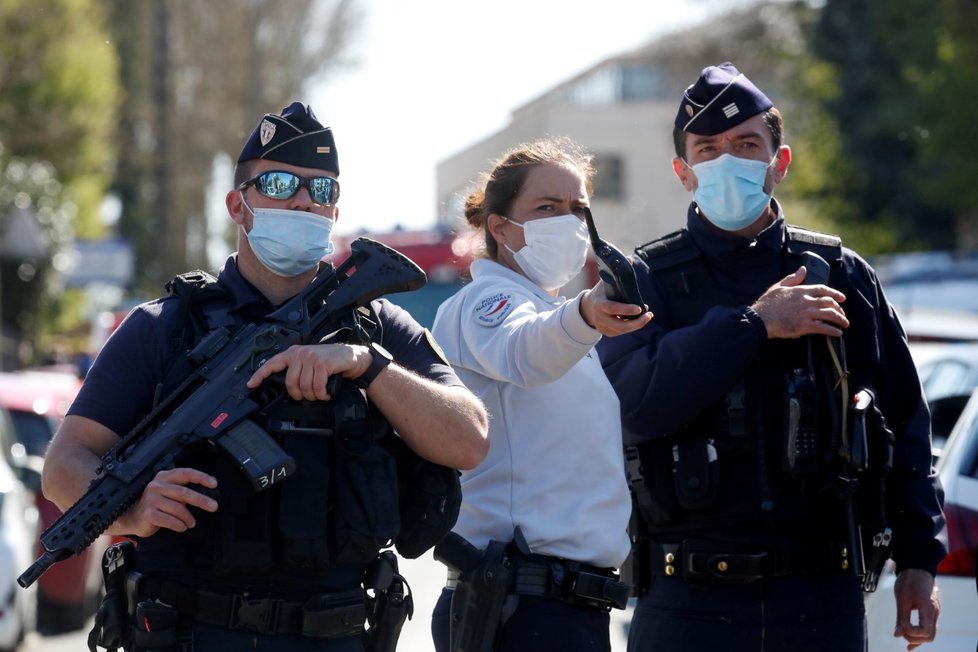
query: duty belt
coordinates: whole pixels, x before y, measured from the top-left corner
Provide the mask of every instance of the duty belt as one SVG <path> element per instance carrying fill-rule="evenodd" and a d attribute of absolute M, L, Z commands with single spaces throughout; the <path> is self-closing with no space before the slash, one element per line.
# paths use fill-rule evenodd
<path fill-rule="evenodd" d="M 625 609 L 631 588 L 628 584 L 620 581 L 618 574 L 613 571 L 545 555 L 532 555 L 513 559 L 513 576 L 510 589 L 512 594 L 550 598 L 577 606 L 594 607 L 608 612 L 611 608 Z M 458 583 L 459 571 L 449 567 L 447 587 L 454 588 Z"/>
<path fill-rule="evenodd" d="M 680 543 L 671 544 L 646 542 L 649 552 L 648 556 L 651 574 L 681 578 L 687 581 L 717 584 L 746 584 L 763 578 L 807 574 L 829 573 L 848 569 L 848 553 L 845 547 L 832 544 L 806 550 L 762 549 L 743 549 L 733 545 L 725 545 L 710 541 L 685 540 Z"/>
<path fill-rule="evenodd" d="M 201 590 L 181 584 L 149 578 L 138 573 L 131 573 L 130 586 L 137 600 L 152 598 L 173 606 L 184 617 L 198 623 L 221 626 L 230 629 L 245 629 L 264 635 L 300 635 L 318 638 L 342 638 L 362 634 L 368 611 L 367 593 L 362 589 L 315 595 L 303 602 L 272 598 L 255 598 L 245 594 L 224 594 Z"/>
<path fill-rule="evenodd" d="M 577 605 L 591 606 L 607 610 L 612 608 L 625 609 L 630 592 L 629 585 L 620 581 L 618 574 L 611 570 L 601 569 L 584 564 L 550 557 L 534 555 L 526 558 L 518 558 L 515 563 L 514 584 L 514 593 L 519 595 L 542 596 Z"/>

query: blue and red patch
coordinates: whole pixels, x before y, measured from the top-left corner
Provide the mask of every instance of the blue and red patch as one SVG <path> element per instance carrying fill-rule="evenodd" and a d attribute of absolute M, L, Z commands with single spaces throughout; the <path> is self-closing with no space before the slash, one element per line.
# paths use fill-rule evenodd
<path fill-rule="evenodd" d="M 484 326 L 491 327 L 495 326 L 502 322 L 513 307 L 512 295 L 508 293 L 497 293 L 482 299 L 477 303 L 473 311 L 474 318 L 480 324 Z"/>

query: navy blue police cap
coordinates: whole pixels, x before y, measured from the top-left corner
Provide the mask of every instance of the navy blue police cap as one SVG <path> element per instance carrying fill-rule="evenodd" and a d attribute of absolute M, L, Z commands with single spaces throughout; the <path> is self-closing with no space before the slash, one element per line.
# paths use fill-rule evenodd
<path fill-rule="evenodd" d="M 263 159 L 281 162 L 296 166 L 326 170 L 339 175 L 338 159 L 332 131 L 320 123 L 310 107 L 299 102 L 294 102 L 282 110 L 281 114 L 265 114 L 245 143 L 238 158 L 238 163 L 252 160 Z"/>
<path fill-rule="evenodd" d="M 762 92 L 729 61 L 716 66 L 710 66 L 703 69 L 698 79 L 685 90 L 675 121 L 675 126 L 689 133 L 708 136 L 719 134 L 772 107 L 772 101 Z"/>

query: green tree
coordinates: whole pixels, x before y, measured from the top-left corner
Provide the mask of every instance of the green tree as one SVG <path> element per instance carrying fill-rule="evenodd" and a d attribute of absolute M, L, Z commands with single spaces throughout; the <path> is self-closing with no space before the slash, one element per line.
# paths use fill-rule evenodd
<path fill-rule="evenodd" d="M 954 212 L 946 201 L 928 190 L 926 180 L 934 174 L 933 163 L 925 161 L 932 131 L 928 115 L 946 110 L 935 106 L 930 93 L 938 67 L 937 35 L 941 33 L 945 15 L 926 0 L 827 0 L 812 34 L 813 72 L 808 72 L 808 95 L 824 112 L 818 119 L 817 130 L 808 134 L 813 144 L 821 142 L 820 170 L 809 170 L 808 182 L 821 177 L 826 183 L 807 188 L 818 212 L 833 216 L 842 234 L 856 234 L 866 253 L 926 247 L 943 248 L 954 246 Z"/>
<path fill-rule="evenodd" d="M 105 31 L 103 10 L 98 0 L 50 0 L 40 3 L 29 0 L 0 0 L 0 105 L 0 140 L 5 148 L 3 173 L 0 183 L 5 201 L 0 201 L 0 228 L 9 227 L 11 205 L 29 211 L 48 249 L 44 258 L 27 260 L 5 255 L 0 289 L 3 299 L 2 321 L 9 334 L 29 351 L 67 322 L 78 319 L 78 297 L 62 293 L 54 282 L 53 264 L 63 258 L 58 255 L 73 236 L 94 237 L 100 234 L 99 206 L 112 171 L 114 150 L 112 136 L 119 93 L 116 54 Z M 19 361 L 33 362 L 30 352 Z"/>
<path fill-rule="evenodd" d="M 188 268 L 206 266 L 205 198 L 216 156 L 223 154 L 233 159 L 261 113 L 277 111 L 299 95 L 306 83 L 350 62 L 342 57 L 359 18 L 354 0 L 207 0 L 158 0 L 134 3 L 129 0 L 107 0 L 113 33 L 123 58 L 122 76 L 127 92 L 116 138 L 121 145 L 119 173 L 112 187 L 123 203 L 120 232 L 136 244 L 138 273 L 136 288 L 155 296 L 169 277 Z"/>
<path fill-rule="evenodd" d="M 974 123 L 974 90 L 978 85 L 978 41 L 973 37 L 978 26 L 978 4 L 970 0 L 944 0 L 936 5 L 935 10 L 941 17 L 941 23 L 936 32 L 936 64 L 930 74 L 920 77 L 918 84 L 924 105 L 924 123 L 927 137 L 921 147 L 920 172 L 923 196 L 929 201 L 947 206 L 955 215 L 954 235 L 960 247 L 978 248 L 978 185 L 974 181 L 978 176 L 978 135 Z"/>

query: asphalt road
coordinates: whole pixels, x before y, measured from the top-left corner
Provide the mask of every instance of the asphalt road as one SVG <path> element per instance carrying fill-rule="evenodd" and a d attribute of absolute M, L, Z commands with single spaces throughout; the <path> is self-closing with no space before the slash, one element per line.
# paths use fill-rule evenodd
<path fill-rule="evenodd" d="M 445 567 L 434 560 L 429 553 L 416 560 L 400 560 L 399 564 L 414 594 L 415 610 L 413 619 L 405 623 L 397 649 L 407 652 L 433 652 L 430 631 L 430 615 L 445 581 Z M 29 636 L 17 652 L 84 652 L 87 648 L 87 630 L 74 633 L 47 637 L 34 634 Z M 626 611 L 612 610 L 611 640 L 613 652 L 625 652 L 627 637 L 627 624 L 631 614 L 630 610 Z"/>

